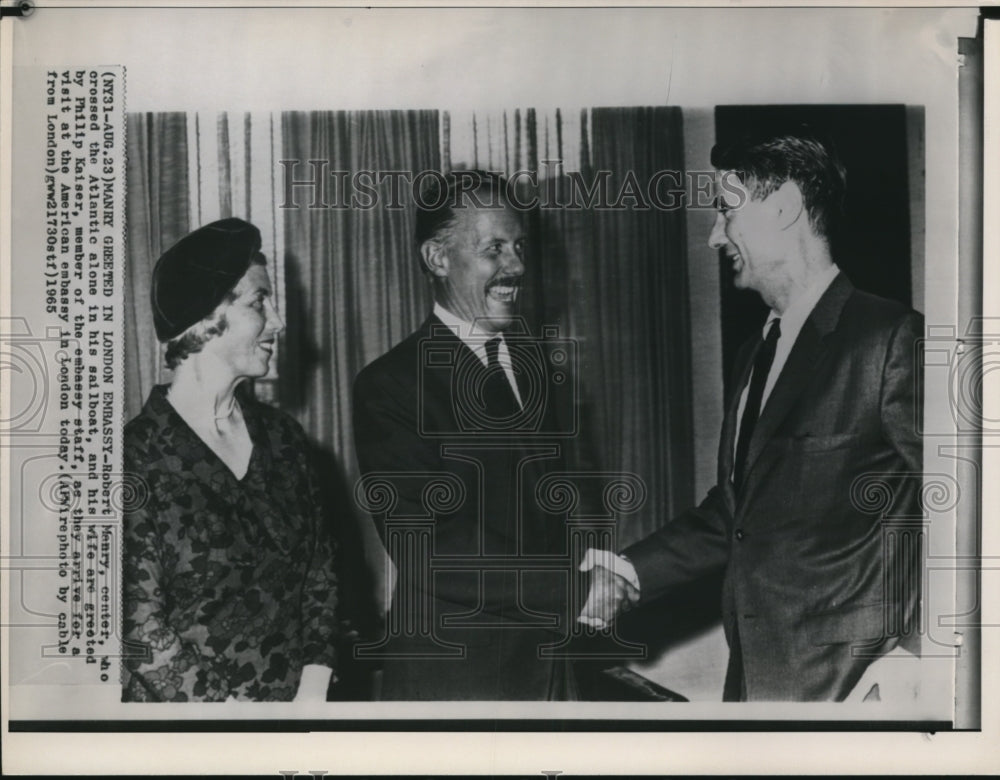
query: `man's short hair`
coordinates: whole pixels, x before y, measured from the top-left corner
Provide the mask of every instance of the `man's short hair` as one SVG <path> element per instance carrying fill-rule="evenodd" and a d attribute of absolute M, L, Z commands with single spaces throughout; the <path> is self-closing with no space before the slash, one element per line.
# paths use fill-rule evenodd
<path fill-rule="evenodd" d="M 415 239 L 418 248 L 430 239 L 445 240 L 456 221 L 456 210 L 468 206 L 480 208 L 498 208 L 510 203 L 508 192 L 508 180 L 498 173 L 481 170 L 457 170 L 431 177 L 419 193 L 416 204 Z"/>
<path fill-rule="evenodd" d="M 774 133 L 747 135 L 735 143 L 727 146 L 716 145 L 711 152 L 711 163 L 717 169 L 734 171 L 754 199 L 764 199 L 787 181 L 794 181 L 801 191 L 811 226 L 820 235 L 828 237 L 842 213 L 846 182 L 845 169 L 830 148 L 807 130 L 794 133 Z"/>
<path fill-rule="evenodd" d="M 178 336 L 167 341 L 164 359 L 167 367 L 173 370 L 185 359 L 190 355 L 201 351 L 207 342 L 223 333 L 228 326 L 224 309 L 237 299 L 235 292 L 233 288 L 225 294 L 221 303 L 211 315 L 189 327 Z M 266 266 L 266 259 L 264 255 L 258 252 L 250 258 L 250 266 L 257 265 Z M 219 311 L 220 306 L 223 310 Z"/>

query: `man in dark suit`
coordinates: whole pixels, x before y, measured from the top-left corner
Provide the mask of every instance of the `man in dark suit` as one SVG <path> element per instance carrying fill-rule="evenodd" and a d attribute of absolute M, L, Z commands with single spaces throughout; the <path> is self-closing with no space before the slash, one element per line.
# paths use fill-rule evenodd
<path fill-rule="evenodd" d="M 542 510 L 535 493 L 545 472 L 565 470 L 567 438 L 574 426 L 558 416 L 560 393 L 572 391 L 564 368 L 549 359 L 547 344 L 529 337 L 516 311 L 525 271 L 525 236 L 520 212 L 510 204 L 507 180 L 484 172 L 465 171 L 445 176 L 437 189 L 422 192 L 416 215 L 416 238 L 422 266 L 433 287 L 435 308 L 422 327 L 358 374 L 354 388 L 354 418 L 357 455 L 362 474 L 361 502 L 374 514 L 399 575 L 386 638 L 378 652 L 383 660 L 381 699 L 559 700 L 571 696 L 565 665 L 545 656 L 543 646 L 557 644 L 570 624 L 566 591 L 572 564 L 552 562 L 552 557 L 567 556 L 565 530 L 559 516 Z"/>
<path fill-rule="evenodd" d="M 763 329 L 746 343 L 736 359 L 732 397 L 728 399 L 719 449 L 717 483 L 701 504 L 615 557 L 588 556 L 593 580 L 583 619 L 608 622 L 621 609 L 658 598 L 680 585 L 715 571 L 724 571 L 722 613 L 730 654 L 724 693 L 725 701 L 838 700 L 886 695 L 889 680 L 914 669 L 915 657 L 903 651 L 916 649 L 920 572 L 920 493 L 922 452 L 915 399 L 917 376 L 915 344 L 923 329 L 921 316 L 899 304 L 856 290 L 832 261 L 828 235 L 845 190 L 844 170 L 824 146 L 811 138 L 782 135 L 747 140 L 712 153 L 718 176 L 718 214 L 708 242 L 729 258 L 736 287 L 755 290 L 772 310 Z"/>

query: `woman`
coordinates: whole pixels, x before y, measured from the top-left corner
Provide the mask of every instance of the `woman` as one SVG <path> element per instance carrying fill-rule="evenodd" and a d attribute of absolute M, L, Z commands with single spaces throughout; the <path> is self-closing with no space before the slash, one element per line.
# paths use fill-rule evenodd
<path fill-rule="evenodd" d="M 331 544 L 320 514 L 315 483 L 307 463 L 305 435 L 294 420 L 240 391 L 245 380 L 266 375 L 282 321 L 274 307 L 258 229 L 240 219 L 225 219 L 200 228 L 182 239 L 159 259 L 154 270 L 151 295 L 157 339 L 167 344 L 166 362 L 174 371 L 171 385 L 154 387 L 141 413 L 125 426 L 124 470 L 143 482 L 149 499 L 125 516 L 123 556 L 125 604 L 124 627 L 123 701 L 324 700 L 334 664 L 336 585 Z"/>

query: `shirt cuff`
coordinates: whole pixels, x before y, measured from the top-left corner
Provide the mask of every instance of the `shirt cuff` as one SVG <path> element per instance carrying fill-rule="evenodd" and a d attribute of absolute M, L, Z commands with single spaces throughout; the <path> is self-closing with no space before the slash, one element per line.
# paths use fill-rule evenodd
<path fill-rule="evenodd" d="M 600 550 L 593 548 L 588 548 L 579 569 L 584 572 L 596 566 L 600 566 L 623 578 L 637 590 L 641 590 L 636 570 L 630 560 L 625 556 L 613 553 L 608 550 Z"/>

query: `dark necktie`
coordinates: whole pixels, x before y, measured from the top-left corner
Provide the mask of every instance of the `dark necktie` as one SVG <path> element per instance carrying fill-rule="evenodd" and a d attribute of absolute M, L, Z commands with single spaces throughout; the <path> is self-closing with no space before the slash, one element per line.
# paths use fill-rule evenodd
<path fill-rule="evenodd" d="M 775 319 L 772 324 L 755 357 L 751 380 L 741 421 L 735 457 L 734 484 L 737 490 L 741 487 L 750 443 L 761 409 L 761 403 L 765 386 L 774 359 L 777 342 L 780 336 L 780 319 Z"/>
<path fill-rule="evenodd" d="M 516 398 L 505 372 L 499 361 L 499 350 L 501 339 L 497 336 L 487 341 L 485 345 L 487 357 L 487 367 L 483 385 L 483 394 L 488 416 L 495 419 L 506 419 L 512 417 L 519 409 Z"/>

